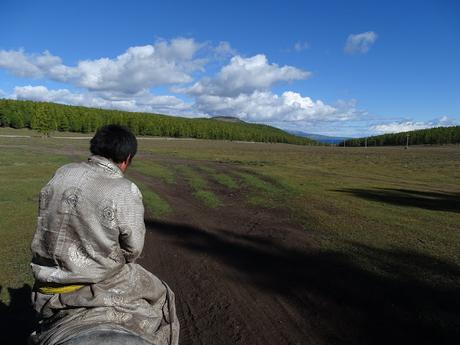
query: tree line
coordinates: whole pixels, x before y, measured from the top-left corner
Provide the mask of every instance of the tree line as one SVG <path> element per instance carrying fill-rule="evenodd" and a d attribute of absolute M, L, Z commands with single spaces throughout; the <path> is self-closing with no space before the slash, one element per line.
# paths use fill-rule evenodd
<path fill-rule="evenodd" d="M 460 126 L 451 126 L 447 127 L 438 127 L 418 130 L 380 135 L 360 138 L 349 139 L 340 143 L 339 146 L 390 146 L 417 145 L 434 145 L 455 144 L 460 143 Z"/>
<path fill-rule="evenodd" d="M 171 137 L 183 137 L 205 139 L 212 139 L 233 140 L 311 145 L 317 145 L 317 142 L 307 138 L 298 137 L 287 133 L 281 130 L 267 125 L 253 124 L 242 122 L 229 122 L 206 118 L 198 118 L 194 119 L 156 114 L 146 113 L 140 113 L 65 105 L 53 103 L 4 99 L 0 99 L 0 126 L 5 127 L 34 129 L 47 136 L 53 131 L 66 131 L 84 133 L 92 132 L 101 126 L 108 124 L 118 124 L 127 126 L 137 135 Z"/>

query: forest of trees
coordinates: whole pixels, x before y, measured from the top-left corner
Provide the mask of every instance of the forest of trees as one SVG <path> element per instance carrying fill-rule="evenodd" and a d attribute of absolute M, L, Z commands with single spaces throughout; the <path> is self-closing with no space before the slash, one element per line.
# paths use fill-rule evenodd
<path fill-rule="evenodd" d="M 440 127 L 418 130 L 373 136 L 361 138 L 350 139 L 340 143 L 339 146 L 365 146 L 367 140 L 367 146 L 402 146 L 407 144 L 412 145 L 432 145 L 455 144 L 460 143 L 460 126 L 452 126 L 448 127 Z"/>
<path fill-rule="evenodd" d="M 46 136 L 53 131 L 65 131 L 85 133 L 92 132 L 102 125 L 113 123 L 124 125 L 128 127 L 137 135 L 198 138 L 203 139 L 217 139 L 281 143 L 308 145 L 317 145 L 317 142 L 307 138 L 303 138 L 292 135 L 271 126 L 241 122 L 227 122 L 214 119 L 202 118 L 193 119 L 148 113 L 137 113 L 113 110 L 109 110 L 65 105 L 53 103 L 0 99 L 0 126 L 5 127 L 34 129 Z"/>

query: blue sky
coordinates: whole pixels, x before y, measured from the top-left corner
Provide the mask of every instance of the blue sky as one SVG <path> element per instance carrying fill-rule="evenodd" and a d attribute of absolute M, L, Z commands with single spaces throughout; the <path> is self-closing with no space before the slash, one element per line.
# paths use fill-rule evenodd
<path fill-rule="evenodd" d="M 229 2 L 207 1 L 160 2 L 154 1 L 4 1 L 0 5 L 0 97 L 27 99 L 137 111 L 156 112 L 192 117 L 220 115 L 236 116 L 246 121 L 264 123 L 284 128 L 331 135 L 356 136 L 460 123 L 460 3 L 453 1 L 236 1 Z"/>

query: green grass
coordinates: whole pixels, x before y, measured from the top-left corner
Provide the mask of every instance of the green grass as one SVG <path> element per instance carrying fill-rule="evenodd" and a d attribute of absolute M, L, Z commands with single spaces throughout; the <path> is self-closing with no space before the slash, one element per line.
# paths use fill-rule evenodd
<path fill-rule="evenodd" d="M 287 199 L 287 190 L 280 185 L 276 185 L 261 178 L 264 175 L 260 174 L 259 177 L 254 174 L 245 172 L 238 172 L 237 174 L 242 180 L 242 184 L 250 188 L 250 192 L 247 196 L 247 200 L 249 204 L 272 208 L 277 206 L 282 203 Z M 293 190 L 292 193 L 296 193 Z"/>
<path fill-rule="evenodd" d="M 198 172 L 187 166 L 180 166 L 176 168 L 182 175 L 190 186 L 194 191 L 193 195 L 204 204 L 209 207 L 215 208 L 223 205 L 215 193 L 211 191 L 209 186 L 207 182 Z"/>
<path fill-rule="evenodd" d="M 176 182 L 175 174 L 173 170 L 165 166 L 159 164 L 150 160 L 143 160 L 134 158 L 132 166 L 130 168 L 143 174 L 149 176 L 157 178 L 168 184 L 172 184 Z"/>
<path fill-rule="evenodd" d="M 0 281 L 3 288 L 0 295 L 0 300 L 6 303 L 10 302 L 6 287 L 19 288 L 25 283 L 32 285 L 33 281 L 29 266 L 31 257 L 30 248 L 32 237 L 35 231 L 38 203 L 38 196 L 41 189 L 48 181 L 59 166 L 69 162 L 67 157 L 60 155 L 50 155 L 45 152 L 29 152 L 13 147 L 2 147 L 0 158 L 0 215 L 0 241 L 2 245 L 0 249 L 0 257 L 2 261 L 0 268 Z"/>
<path fill-rule="evenodd" d="M 230 189 L 237 189 L 239 186 L 237 182 L 234 178 L 227 174 L 221 173 L 217 173 L 212 175 L 215 180 L 220 184 Z"/>
<path fill-rule="evenodd" d="M 214 168 L 204 165 L 199 165 L 199 170 L 203 171 L 215 181 L 220 184 L 228 188 L 229 189 L 236 189 L 239 187 L 238 183 L 233 177 L 229 175 L 224 173 L 220 173 Z"/>
<path fill-rule="evenodd" d="M 200 200 L 207 206 L 212 208 L 216 208 L 222 205 L 221 201 L 219 199 L 214 193 L 207 190 L 199 190 L 194 193 L 194 196 L 198 198 Z"/>
<path fill-rule="evenodd" d="M 8 127 L 2 127 L 0 130 L 0 135 L 9 135 L 28 136 L 40 136 L 36 131 L 25 128 L 17 129 L 12 128 Z"/>
<path fill-rule="evenodd" d="M 149 188 L 144 184 L 137 179 L 131 178 L 136 184 L 139 188 L 142 194 L 145 207 L 152 213 L 155 218 L 160 218 L 166 215 L 171 212 L 171 208 L 169 204 L 156 193 Z"/>
<path fill-rule="evenodd" d="M 205 179 L 201 176 L 194 170 L 191 168 L 187 166 L 181 166 L 177 168 L 187 181 L 190 186 L 194 189 L 196 190 L 200 190 L 208 188 L 208 184 Z"/>
<path fill-rule="evenodd" d="M 251 187 L 270 194 L 275 194 L 279 192 L 279 188 L 268 182 L 263 180 L 260 178 L 252 174 L 248 173 L 239 173 L 239 174 L 242 178 L 245 184 Z"/>
<path fill-rule="evenodd" d="M 302 220 L 307 230 L 313 233 L 323 249 L 347 253 L 369 270 L 375 269 L 361 254 L 359 248 L 363 246 L 387 250 L 394 249 L 413 251 L 450 262 L 460 263 L 458 226 L 460 219 L 458 213 L 418 207 L 415 201 L 406 205 L 379 200 L 370 200 L 348 190 L 362 190 L 370 192 L 377 190 L 405 189 L 419 191 L 450 192 L 460 192 L 455 182 L 458 171 L 460 152 L 455 148 L 414 148 L 412 152 L 394 149 L 379 149 L 364 151 L 364 149 L 341 149 L 316 148 L 316 150 L 307 150 L 308 158 L 299 157 L 291 163 L 287 160 L 281 164 L 272 165 L 256 171 L 270 176 L 295 191 L 288 194 L 285 203 L 292 211 L 296 218 Z"/>

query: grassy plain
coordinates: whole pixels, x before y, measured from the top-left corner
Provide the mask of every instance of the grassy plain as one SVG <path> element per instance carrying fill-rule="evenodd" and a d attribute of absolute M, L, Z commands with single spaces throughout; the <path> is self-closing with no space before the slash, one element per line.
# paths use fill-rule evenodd
<path fill-rule="evenodd" d="M 403 272 L 407 279 L 417 279 L 433 286 L 444 285 L 459 288 L 460 281 L 460 146 L 428 147 L 413 147 L 408 150 L 399 147 L 365 148 L 311 147 L 279 144 L 245 143 L 223 141 L 154 139 L 140 141 L 139 156 L 132 166 L 132 170 L 158 179 L 171 187 L 180 180 L 188 183 L 198 201 L 211 208 L 226 207 L 212 188 L 216 183 L 229 191 L 245 190 L 247 204 L 256 205 L 268 212 L 274 207 L 287 208 L 294 222 L 301 222 L 305 231 L 309 232 L 322 251 L 342 253 L 369 272 L 384 277 L 400 277 Z M 0 269 L 1 301 L 8 301 L 7 287 L 15 288 L 32 282 L 28 267 L 30 242 L 34 232 L 39 191 L 60 165 L 83 157 L 87 154 L 88 140 L 0 137 L 0 256 L 3 262 Z M 175 208 L 140 181 L 136 180 L 144 195 L 145 204 L 159 217 Z M 31 131 L 0 128 L 0 134 L 30 135 Z M 192 165 L 171 164 L 170 159 L 188 160 Z M 429 260 L 434 264 L 420 264 Z M 450 270 L 443 269 L 445 263 Z"/>
<path fill-rule="evenodd" d="M 268 199 L 282 202 L 291 209 L 293 217 L 304 219 L 306 229 L 313 230 L 323 244 L 334 248 L 355 247 L 350 242 L 374 246 L 389 246 L 421 251 L 436 257 L 440 256 L 460 264 L 459 236 L 460 146 L 428 147 L 415 147 L 405 150 L 399 147 L 369 148 L 306 147 L 280 144 L 266 144 L 223 142 L 216 146 L 213 142 L 199 141 L 188 143 L 166 141 L 151 147 L 143 146 L 144 151 L 198 160 L 230 164 L 255 172 L 277 182 L 269 183 L 253 175 L 242 173 L 243 181 L 261 192 Z"/>

